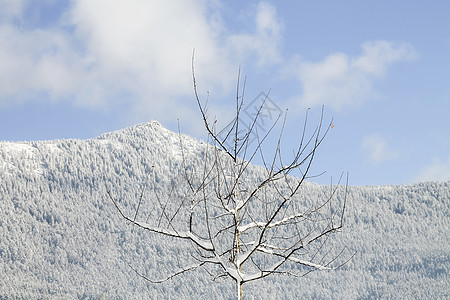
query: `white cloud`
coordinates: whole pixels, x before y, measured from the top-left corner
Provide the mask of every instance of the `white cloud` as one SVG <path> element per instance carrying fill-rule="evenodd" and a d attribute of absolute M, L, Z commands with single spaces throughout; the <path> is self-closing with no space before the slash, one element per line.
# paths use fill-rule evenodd
<path fill-rule="evenodd" d="M 3 19 L 10 20 L 14 18 L 18 18 L 20 17 L 26 2 L 26 0 L 0 0 L 0 8 L 1 6 L 0 15 L 0 19 Z"/>
<path fill-rule="evenodd" d="M 399 156 L 398 151 L 391 148 L 388 144 L 385 138 L 384 138 L 378 134 L 372 134 L 374 135 L 367 136 L 363 139 L 362 144 L 362 148 L 367 154 L 373 164 L 378 164 L 395 158 Z"/>
<path fill-rule="evenodd" d="M 280 20 L 278 20 L 275 7 L 265 2 L 258 3 L 255 19 L 256 29 L 254 34 L 236 34 L 229 37 L 228 42 L 241 61 L 248 59 L 251 56 L 256 56 L 259 65 L 272 64 L 278 63 L 282 61 L 280 50 L 282 25 Z"/>
<path fill-rule="evenodd" d="M 0 25 L 0 59 L 0 105 L 35 98 L 37 94 L 45 92 L 52 101 L 71 101 L 81 106 L 97 109 L 108 109 L 120 106 L 143 115 L 162 120 L 175 120 L 178 115 L 191 115 L 195 108 L 192 98 L 191 59 L 192 49 L 196 49 L 196 75 L 201 94 L 208 90 L 220 95 L 234 89 L 237 65 L 250 60 L 260 66 L 267 67 L 282 62 L 281 47 L 283 26 L 277 15 L 275 7 L 265 2 L 259 3 L 253 13 L 255 29 L 248 32 L 229 32 L 220 19 L 220 6 L 205 0 L 177 0 L 164 2 L 153 0 L 110 1 L 106 0 L 74 0 L 64 13 L 63 24 L 43 29 L 17 28 L 11 18 L 21 18 L 27 1 L 23 0 L 7 8 L 8 17 Z M 411 46 L 383 41 L 363 43 L 361 55 L 354 58 L 342 53 L 335 53 L 316 63 L 297 60 L 294 64 L 294 73 L 303 87 L 303 94 L 295 99 L 297 105 L 309 107 L 325 104 L 336 109 L 360 103 L 372 96 L 375 92 L 372 86 L 374 79 L 382 77 L 392 63 L 414 58 L 414 51 Z"/>
<path fill-rule="evenodd" d="M 402 61 L 415 59 L 416 55 L 414 50 L 409 44 L 398 44 L 385 41 L 370 41 L 362 44 L 362 52 L 360 56 L 355 57 L 351 57 L 343 53 L 335 53 L 330 55 L 320 62 L 307 62 L 297 58 L 294 62 L 294 67 L 291 67 L 303 87 L 302 96 L 294 98 L 298 105 L 305 107 L 310 107 L 324 105 L 328 106 L 336 110 L 339 110 L 346 106 L 358 105 L 376 94 L 372 86 L 375 79 L 384 76 L 387 69 L 392 63 Z"/>
<path fill-rule="evenodd" d="M 48 31 L 37 30 L 31 31 L 25 31 L 3 24 L 0 28 L 0 42 L 2 46 L 0 49 L 0 81 L 0 103 L 7 102 L 10 97 L 15 96 L 19 96 L 30 91 L 39 91 L 44 90 L 48 92 L 52 99 L 56 99 L 66 95 L 75 89 L 81 76 L 79 66 L 78 56 L 71 50 L 66 37 L 59 33 Z"/>
<path fill-rule="evenodd" d="M 217 6 L 208 1 L 184 0 L 165 1 L 147 0 L 114 1 L 104 0 L 74 0 L 64 15 L 64 23 L 54 27 L 42 29 L 17 28 L 10 21 L 0 25 L 0 44 L 4 45 L 0 50 L 0 104 L 7 104 L 13 101 L 31 99 L 39 93 L 47 93 L 53 101 L 68 100 L 86 108 L 107 109 L 117 105 L 126 106 L 131 111 L 144 114 L 162 121 L 169 119 L 174 120 L 181 114 L 189 115 L 194 101 L 183 103 L 180 99 L 193 97 L 191 67 L 192 49 L 196 49 L 196 74 L 200 91 L 213 90 L 216 95 L 234 88 L 237 67 L 242 59 L 251 55 L 261 64 L 270 64 L 280 58 L 275 40 L 281 39 L 279 22 L 276 17 L 276 11 L 270 4 L 260 3 L 255 12 L 255 31 L 250 34 L 234 35 L 223 28 L 217 15 Z M 24 1 L 8 7 L 9 20 L 13 17 L 20 17 Z M 247 41 L 240 51 L 240 55 L 236 55 L 236 40 Z"/>
<path fill-rule="evenodd" d="M 93 62 L 91 74 L 96 80 L 104 85 L 106 89 L 98 92 L 108 94 L 110 85 L 128 91 L 141 99 L 141 104 L 148 101 L 153 110 L 174 109 L 165 103 L 179 96 L 192 94 L 192 86 L 190 62 L 192 51 L 196 47 L 196 66 L 203 85 L 208 87 L 225 88 L 231 82 L 233 73 L 228 63 L 227 55 L 217 44 L 216 33 L 211 30 L 207 18 L 207 7 L 203 1 L 141 1 L 137 0 L 124 2 L 100 0 L 80 0 L 75 3 L 72 13 L 73 22 L 76 26 L 77 34 L 86 45 L 87 53 Z"/>
<path fill-rule="evenodd" d="M 423 169 L 419 176 L 417 176 L 416 181 L 421 181 L 419 182 L 428 181 L 449 181 L 450 179 L 450 156 L 449 156 L 446 161 L 436 157 L 430 165 Z"/>

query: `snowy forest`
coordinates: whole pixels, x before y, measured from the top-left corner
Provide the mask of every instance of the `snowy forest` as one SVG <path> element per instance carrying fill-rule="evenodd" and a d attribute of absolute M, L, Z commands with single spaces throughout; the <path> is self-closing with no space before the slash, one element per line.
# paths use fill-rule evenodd
<path fill-rule="evenodd" d="M 109 189 L 124 211 L 132 215 L 142 198 L 141 216 L 146 216 L 156 204 L 157 195 L 167 195 L 182 182 L 184 155 L 194 163 L 201 163 L 201 157 L 207 143 L 165 129 L 159 122 L 153 121 L 86 140 L 63 140 L 24 142 L 0 142 L 0 299 L 36 299 L 41 298 L 64 299 L 235 299 L 234 286 L 229 278 L 214 278 L 201 268 L 182 274 L 162 283 L 152 283 L 142 278 L 169 274 L 189 259 L 190 242 L 158 235 L 141 229 L 124 220 L 108 197 Z M 338 270 L 318 270 L 299 278 L 288 276 L 271 276 L 245 285 L 244 299 L 352 299 L 409 298 L 450 299 L 449 271 L 450 253 L 449 209 L 450 205 L 450 181 L 441 183 L 433 182 L 394 186 L 348 186 L 343 229 L 329 240 L 330 252 L 346 249 L 353 257 Z M 331 187 L 304 182 L 298 196 L 305 200 L 326 198 Z M 252 180 L 264 172 L 263 167 L 251 166 L 248 178 Z M 180 139 L 184 147 L 184 153 L 180 149 Z"/>

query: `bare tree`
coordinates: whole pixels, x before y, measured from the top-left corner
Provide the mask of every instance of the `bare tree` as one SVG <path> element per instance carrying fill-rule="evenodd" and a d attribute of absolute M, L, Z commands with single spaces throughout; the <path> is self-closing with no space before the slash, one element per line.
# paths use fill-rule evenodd
<path fill-rule="evenodd" d="M 326 245 L 330 235 L 342 230 L 346 201 L 346 184 L 343 198 L 337 196 L 340 183 L 331 186 L 330 193 L 323 199 L 306 200 L 301 197 L 301 188 L 309 177 L 311 166 L 317 151 L 332 125 L 323 126 L 323 110 L 317 126 L 309 130 L 307 113 L 296 150 L 287 162 L 282 155 L 281 140 L 285 126 L 286 114 L 280 115 L 266 132 L 260 132 L 258 125 L 263 112 L 264 100 L 252 120 L 246 123 L 241 114 L 243 109 L 245 84 L 240 88 L 241 81 L 238 75 L 235 118 L 225 130 L 216 130 L 216 120 L 208 120 L 206 105 L 202 104 L 198 94 L 193 62 L 192 69 L 195 96 L 209 139 L 204 145 L 205 149 L 201 164 L 195 163 L 183 145 L 184 140 L 180 133 L 180 143 L 183 159 L 184 184 L 179 184 L 177 196 L 173 193 L 165 197 L 155 194 L 156 209 L 152 211 L 151 223 L 140 221 L 138 217 L 143 195 L 139 197 L 136 211 L 129 216 L 122 210 L 109 190 L 108 195 L 123 218 L 137 226 L 154 233 L 190 241 L 192 246 L 192 264 L 175 271 L 167 277 L 155 280 L 137 273 L 151 282 L 162 282 L 184 273 L 201 267 L 213 276 L 214 280 L 223 277 L 228 277 L 235 281 L 237 299 L 242 299 L 242 287 L 245 283 L 276 274 L 282 274 L 299 277 L 315 270 L 332 270 L 342 265 L 342 251 L 330 252 Z M 268 159 L 263 148 L 268 136 L 274 129 L 276 123 L 280 123 L 280 132 L 275 150 Z M 262 168 L 251 164 L 257 159 L 263 164 Z"/>

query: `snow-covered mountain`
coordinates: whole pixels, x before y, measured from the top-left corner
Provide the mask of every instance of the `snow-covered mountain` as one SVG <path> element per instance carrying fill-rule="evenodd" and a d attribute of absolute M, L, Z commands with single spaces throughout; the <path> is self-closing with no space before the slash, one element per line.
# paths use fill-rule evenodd
<path fill-rule="evenodd" d="M 137 275 L 127 264 L 146 274 L 146 270 L 174 269 L 189 245 L 137 229 L 123 220 L 107 196 L 105 184 L 109 187 L 126 210 L 133 211 L 143 186 L 146 186 L 142 205 L 150 209 L 154 203 L 154 192 L 163 193 L 178 183 L 182 160 L 178 134 L 168 131 L 157 122 L 150 122 L 87 140 L 62 140 L 12 143 L 0 141 L 0 299 L 190 299 L 234 299 L 234 286 L 231 280 L 222 279 L 215 281 L 205 272 L 199 270 L 182 275 L 162 284 L 151 284 Z M 344 231 L 334 242 L 339 249 L 345 247 L 356 254 L 351 261 L 339 270 L 313 272 L 302 278 L 274 276 L 244 286 L 244 299 L 305 299 L 309 298 L 332 299 L 401 298 L 450 299 L 449 269 L 450 265 L 450 182 L 442 183 L 431 182 L 404 186 L 349 187 Z M 205 144 L 183 135 L 183 143 L 186 155 L 199 156 Z M 327 187 L 307 183 L 301 191 L 303 197 L 314 197 L 326 193 Z"/>

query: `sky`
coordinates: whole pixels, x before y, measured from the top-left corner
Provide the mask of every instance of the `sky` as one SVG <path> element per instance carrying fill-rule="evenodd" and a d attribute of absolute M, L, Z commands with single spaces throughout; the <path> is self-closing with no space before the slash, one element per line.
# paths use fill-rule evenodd
<path fill-rule="evenodd" d="M 348 172 L 350 185 L 385 185 L 450 180 L 450 128 L 448 117 L 450 110 L 450 1 L 255 1 L 183 0 L 163 1 L 141 0 L 114 1 L 108 0 L 0 0 L 0 141 L 25 141 L 69 138 L 86 139 L 143 122 L 158 120 L 168 129 L 177 131 L 178 121 L 182 132 L 203 139 L 202 122 L 194 96 L 191 67 L 193 50 L 196 81 L 201 102 L 208 100 L 208 116 L 225 124 L 232 118 L 239 70 L 242 88 L 245 79 L 244 107 L 249 111 L 265 92 L 276 111 L 288 112 L 283 138 L 285 151 L 292 151 L 299 139 L 307 111 L 309 128 L 316 126 L 324 106 L 324 122 L 334 124 L 317 154 L 312 174 L 327 173 L 311 180 L 320 183 L 335 182 L 342 172 Z M 260 128 L 267 128 L 267 121 Z"/>

